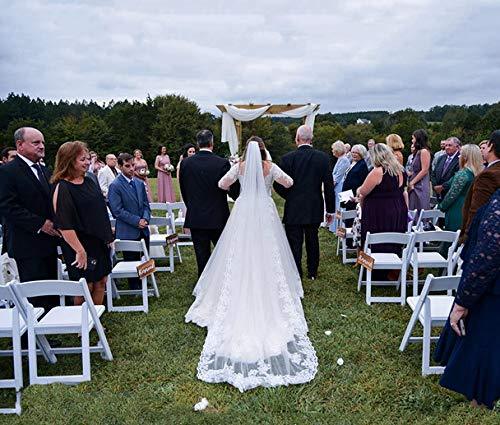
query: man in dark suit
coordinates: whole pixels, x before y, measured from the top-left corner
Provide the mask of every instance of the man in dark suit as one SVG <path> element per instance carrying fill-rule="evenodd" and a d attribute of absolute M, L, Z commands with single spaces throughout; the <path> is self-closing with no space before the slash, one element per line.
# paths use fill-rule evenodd
<path fill-rule="evenodd" d="M 182 160 L 180 167 L 180 188 L 187 210 L 184 226 L 190 229 L 195 252 L 198 269 L 198 276 L 200 276 L 211 255 L 211 243 L 215 246 L 224 228 L 230 213 L 227 201 L 227 192 L 218 187 L 218 182 L 230 169 L 229 161 L 213 154 L 213 134 L 208 130 L 201 130 L 196 136 L 199 149 L 198 153 Z M 239 188 L 238 184 L 233 184 L 230 189 L 230 196 L 234 199 Z"/>
<path fill-rule="evenodd" d="M 450 187 L 452 178 L 459 169 L 459 160 L 461 143 L 459 139 L 455 137 L 451 137 L 445 140 L 445 154 L 441 155 L 436 162 L 436 166 L 431 170 L 431 180 L 434 191 L 437 195 L 437 200 L 442 200 L 446 194 Z"/>
<path fill-rule="evenodd" d="M 149 249 L 149 243 L 150 235 L 148 226 L 151 215 L 151 211 L 144 183 L 140 180 L 134 179 L 134 167 L 133 156 L 127 153 L 123 153 L 119 155 L 118 160 L 122 173 L 110 184 L 108 194 L 109 206 L 112 213 L 116 219 L 115 234 L 117 239 L 141 241 L 139 240 L 145 239 L 147 249 Z M 125 261 L 136 261 L 141 259 L 141 254 L 138 252 L 124 252 L 123 257 Z M 131 278 L 128 280 L 130 289 L 141 289 L 141 280 L 138 278 Z"/>
<path fill-rule="evenodd" d="M 461 231 L 462 233 L 462 239 L 466 237 L 470 225 L 474 216 L 479 208 L 487 203 L 494 192 L 500 188 L 500 130 L 496 130 L 492 134 L 486 146 L 483 150 L 483 159 L 489 164 L 484 170 L 476 176 L 464 202 L 463 211 L 463 219 Z"/>
<path fill-rule="evenodd" d="M 17 150 L 13 147 L 7 147 L 2 150 L 1 155 L 1 159 L 0 166 L 5 165 L 12 161 L 17 155 Z M 1 215 L 0 216 L 0 221 L 2 225 L 2 239 L 3 237 L 2 245 L 1 254 L 7 253 L 7 227 Z"/>
<path fill-rule="evenodd" d="M 318 229 L 320 224 L 325 218 L 324 207 L 326 203 L 326 222 L 331 222 L 335 206 L 333 194 L 333 184 L 332 177 L 329 171 L 329 160 L 326 154 L 312 148 L 312 130 L 307 126 L 303 125 L 297 129 L 296 140 L 297 150 L 283 156 L 279 167 L 293 179 L 294 183 L 292 187 L 287 189 L 275 182 L 274 187 L 277 193 L 285 199 L 284 215 L 283 220 L 287 237 L 300 275 L 302 276 L 302 247 L 304 239 L 306 244 L 308 277 L 314 280 L 317 276 L 317 272 L 319 264 L 319 248 Z M 323 201 L 322 186 L 324 191 L 324 199 Z"/>
<path fill-rule="evenodd" d="M 44 136 L 39 130 L 29 127 L 17 129 L 14 135 L 18 155 L 8 164 L 0 167 L 0 214 L 3 218 L 8 228 L 7 252 L 10 257 L 15 259 L 17 264 L 21 281 L 46 280 L 57 279 L 57 255 L 58 233 L 53 227 L 52 216 L 50 174 L 46 167 L 40 164 L 45 155 Z M 35 304 L 47 308 L 55 305 L 54 300 L 49 297 L 39 297 Z"/>

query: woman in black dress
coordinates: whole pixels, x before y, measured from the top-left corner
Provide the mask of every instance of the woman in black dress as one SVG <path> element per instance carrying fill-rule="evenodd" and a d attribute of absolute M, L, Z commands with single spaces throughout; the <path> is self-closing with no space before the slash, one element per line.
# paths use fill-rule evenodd
<path fill-rule="evenodd" d="M 55 169 L 52 178 L 52 182 L 55 186 L 53 196 L 53 204 L 55 215 L 55 224 L 63 237 L 62 250 L 70 280 L 78 280 L 82 277 L 86 279 L 94 304 L 103 304 L 105 286 L 107 277 L 111 270 L 110 243 L 114 240 L 104 198 L 101 192 L 92 180 L 85 176 L 90 163 L 89 153 L 86 144 L 82 142 L 77 141 L 65 143 L 59 147 L 56 157 Z M 75 297 L 75 304 L 80 305 L 83 301 L 82 297 Z"/>

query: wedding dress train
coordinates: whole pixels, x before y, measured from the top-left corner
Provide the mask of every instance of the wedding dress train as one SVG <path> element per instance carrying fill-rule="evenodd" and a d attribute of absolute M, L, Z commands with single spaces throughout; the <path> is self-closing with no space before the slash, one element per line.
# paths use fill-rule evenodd
<path fill-rule="evenodd" d="M 257 142 L 251 142 L 248 147 L 244 173 L 240 175 L 238 165 L 233 166 L 218 184 L 226 190 L 238 177 L 242 188 L 225 228 L 193 292 L 196 298 L 185 317 L 186 322 L 192 322 L 207 328 L 208 332 L 197 369 L 197 378 L 210 383 L 227 382 L 243 391 L 260 386 L 268 387 L 304 383 L 312 380 L 316 374 L 318 364 L 315 351 L 307 335 L 308 330 L 301 303 L 303 292 L 301 281 L 275 205 L 270 195 L 273 180 L 287 187 L 293 185 L 293 180 L 273 164 L 268 175 L 264 178 L 259 148 Z"/>

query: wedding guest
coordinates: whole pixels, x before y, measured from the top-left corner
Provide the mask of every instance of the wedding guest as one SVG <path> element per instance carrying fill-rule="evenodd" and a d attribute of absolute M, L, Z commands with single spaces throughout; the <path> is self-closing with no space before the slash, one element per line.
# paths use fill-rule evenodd
<path fill-rule="evenodd" d="M 148 226 L 151 215 L 151 211 L 144 183 L 135 177 L 135 171 L 134 158 L 129 153 L 123 153 L 118 156 L 118 163 L 122 172 L 110 185 L 108 195 L 109 205 L 112 213 L 116 220 L 115 234 L 117 239 L 133 240 L 138 241 L 143 239 L 146 243 L 147 250 L 149 246 L 150 235 Z M 141 256 L 140 252 L 124 252 L 123 257 L 125 261 L 133 261 L 140 260 Z M 141 289 L 141 280 L 138 278 L 131 278 L 128 280 L 130 289 Z"/>
<path fill-rule="evenodd" d="M 181 163 L 184 159 L 192 156 L 196 154 L 196 146 L 193 144 L 189 143 L 185 145 L 184 145 L 182 149 L 182 152 L 177 165 L 177 180 L 180 181 L 180 171 Z"/>
<path fill-rule="evenodd" d="M 365 160 L 366 163 L 369 171 L 373 170 L 373 166 L 371 162 L 371 158 L 370 155 L 367 154 Z M 367 142 L 367 148 L 368 152 L 374 147 L 376 143 L 374 139 L 369 139 Z"/>
<path fill-rule="evenodd" d="M 483 158 L 489 165 L 475 178 L 471 188 L 468 193 L 465 201 L 463 211 L 462 236 L 463 240 L 467 237 L 468 229 L 474 215 L 480 207 L 486 203 L 490 197 L 500 186 L 500 130 L 495 130 L 492 134 L 488 143 L 483 151 Z"/>
<path fill-rule="evenodd" d="M 89 166 L 88 171 L 96 175 L 98 175 L 99 170 L 104 167 L 105 164 L 99 159 L 98 155 L 95 151 L 91 151 L 89 152 L 90 156 L 90 162 Z"/>
<path fill-rule="evenodd" d="M 413 143 L 410 147 L 410 154 L 407 159 L 407 164 L 406 162 L 405 170 L 407 174 L 408 178 L 411 178 L 413 172 L 412 169 L 412 164 L 414 157 L 415 153 L 415 149 L 413 145 Z"/>
<path fill-rule="evenodd" d="M 461 150 L 459 164 L 460 169 L 452 178 L 450 184 L 450 188 L 438 206 L 441 211 L 445 212 L 445 229 L 452 231 L 460 229 L 462 221 L 462 210 L 465 200 L 465 198 L 474 179 L 483 169 L 481 152 L 477 145 L 467 144 Z"/>
<path fill-rule="evenodd" d="M 401 165 L 404 165 L 404 159 L 402 151 L 404 148 L 404 144 L 401 138 L 398 134 L 389 134 L 386 138 L 386 143 L 391 149 L 396 158 Z"/>
<path fill-rule="evenodd" d="M 16 157 L 17 153 L 17 152 L 16 148 L 12 147 L 5 147 L 1 152 L 1 165 L 5 165 L 10 162 Z"/>
<path fill-rule="evenodd" d="M 332 173 L 333 184 L 335 201 L 335 207 L 336 211 L 340 209 L 340 202 L 338 194 L 342 191 L 342 187 L 346 171 L 347 171 L 350 165 L 350 161 L 347 156 L 346 151 L 345 145 L 342 141 L 338 140 L 331 145 L 332 153 L 337 159 L 335 166 Z M 331 232 L 335 232 L 337 223 L 335 219 L 329 227 Z"/>
<path fill-rule="evenodd" d="M 430 151 L 428 145 L 428 136 L 424 129 L 419 129 L 414 132 L 412 136 L 412 145 L 414 146 L 415 152 L 412 162 L 412 174 L 408 185 L 409 201 L 409 209 L 412 210 L 416 209 L 418 214 L 422 209 L 427 210 L 430 208 L 430 182 L 429 178 L 431 157 Z"/>
<path fill-rule="evenodd" d="M 345 191 L 352 190 L 354 196 L 356 195 L 356 191 L 364 182 L 369 172 L 365 160 L 367 153 L 366 148 L 360 144 L 356 144 L 351 148 L 352 162 L 346 172 L 341 191 Z M 352 201 L 340 203 L 341 207 L 347 210 L 354 210 L 356 207 L 356 202 Z M 350 227 L 348 223 L 345 224 Z"/>
<path fill-rule="evenodd" d="M 350 162 L 352 160 L 351 153 L 351 145 L 348 143 L 344 143 L 346 157 L 349 159 Z"/>
<path fill-rule="evenodd" d="M 406 233 L 408 223 L 408 196 L 405 189 L 406 185 L 406 175 L 402 166 L 397 160 L 388 146 L 381 143 L 375 145 L 369 153 L 374 167 L 357 191 L 357 195 L 362 208 L 361 221 L 361 248 L 363 247 L 367 233 L 394 232 Z M 401 249 L 400 245 L 384 244 L 378 244 L 373 247 L 373 252 L 400 253 Z"/>
<path fill-rule="evenodd" d="M 174 188 L 171 175 L 174 168 L 167 153 L 167 150 L 165 146 L 160 146 L 158 150 L 158 154 L 155 160 L 154 166 L 158 173 L 157 176 L 157 188 L 158 202 L 174 202 L 176 201 Z M 171 167 L 172 170 L 168 169 Z"/>
<path fill-rule="evenodd" d="M 484 167 L 487 167 L 488 165 L 487 161 L 485 160 L 486 148 L 488 144 L 489 140 L 483 140 L 479 143 L 479 147 L 481 151 L 481 153 L 483 157 L 483 163 Z"/>
<path fill-rule="evenodd" d="M 9 236 L 6 242 L 7 254 L 16 261 L 21 281 L 50 280 L 57 279 L 57 245 L 59 241 L 59 234 L 54 227 L 50 191 L 50 174 L 47 168 L 39 163 L 45 157 L 45 140 L 43 135 L 39 130 L 29 127 L 24 127 L 16 130 L 14 134 L 14 139 L 18 154 L 11 162 L 0 167 L 0 214 L 7 226 Z M 49 309 L 58 304 L 58 298 L 48 297 L 38 297 L 33 300 L 33 305 Z"/>
<path fill-rule="evenodd" d="M 441 140 L 440 145 L 440 150 L 435 153 L 431 164 L 431 170 L 434 170 L 436 166 L 437 161 L 442 155 L 446 154 L 445 150 L 446 140 Z"/>
<path fill-rule="evenodd" d="M 500 268 L 500 192 L 498 188 L 490 198 L 489 202 L 478 209 L 469 230 L 469 238 L 461 255 L 464 261 L 463 270 L 453 307 L 446 325 L 441 334 L 435 354 L 435 359 L 446 367 L 440 381 L 441 386 L 462 394 L 476 406 L 485 406 L 492 410 L 500 397 Z M 463 322 L 465 333 L 461 330 L 460 319 Z"/>
<path fill-rule="evenodd" d="M 61 247 L 67 268 L 70 280 L 86 279 L 94 304 L 99 305 L 103 304 L 106 281 L 112 267 L 110 256 L 110 245 L 114 239 L 112 232 L 105 202 L 100 189 L 85 175 L 90 163 L 87 145 L 79 141 L 63 143 L 59 148 L 56 157 L 54 173 L 51 180 L 55 186 L 53 196 L 53 206 L 55 214 L 55 225 L 63 237 L 63 243 Z M 75 305 L 81 305 L 84 301 L 83 297 L 75 297 Z"/>
<path fill-rule="evenodd" d="M 153 199 L 151 186 L 148 178 L 149 172 L 148 164 L 145 159 L 143 159 L 142 151 L 139 149 L 135 149 L 133 155 L 134 155 L 133 160 L 135 177 L 144 183 L 147 195 L 149 202 L 152 202 Z"/>
<path fill-rule="evenodd" d="M 461 142 L 457 137 L 451 137 L 445 140 L 445 155 L 443 155 L 436 161 L 436 165 L 431 172 L 431 181 L 433 188 L 438 200 L 443 199 L 450 187 L 451 180 L 455 174 L 459 169 L 459 162 Z"/>
<path fill-rule="evenodd" d="M 117 157 L 113 154 L 108 154 L 106 157 L 106 166 L 99 170 L 98 177 L 99 185 L 101 189 L 102 193 L 107 201 L 109 186 L 112 183 L 119 173 L 119 171 L 117 168 Z"/>

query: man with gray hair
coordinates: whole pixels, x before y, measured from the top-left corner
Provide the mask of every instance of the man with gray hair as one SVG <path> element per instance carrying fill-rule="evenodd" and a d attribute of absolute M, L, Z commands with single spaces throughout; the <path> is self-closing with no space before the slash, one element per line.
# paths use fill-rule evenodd
<path fill-rule="evenodd" d="M 117 157 L 113 154 L 107 154 L 106 157 L 106 166 L 99 170 L 98 175 L 98 180 L 100 188 L 107 201 L 108 198 L 108 192 L 110 184 L 114 181 L 117 176 L 119 172 L 117 168 Z"/>
<path fill-rule="evenodd" d="M 459 169 L 459 161 L 461 142 L 457 137 L 449 137 L 445 142 L 444 151 L 445 149 L 445 154 L 440 156 L 431 172 L 431 182 L 438 201 L 443 199 L 450 187 L 452 178 Z"/>
<path fill-rule="evenodd" d="M 279 195 L 285 199 L 284 215 L 283 220 L 287 237 L 300 275 L 302 276 L 302 246 L 305 239 L 307 257 L 307 269 L 308 277 L 313 280 L 317 277 L 319 262 L 319 246 L 318 231 L 320 224 L 325 218 L 325 213 L 324 209 L 326 204 L 326 221 L 329 225 L 333 217 L 334 210 L 333 181 L 329 169 L 329 160 L 326 154 L 312 148 L 312 131 L 310 127 L 303 125 L 297 129 L 295 142 L 297 146 L 296 150 L 287 154 L 282 157 L 280 167 L 293 179 L 294 183 L 290 188 L 285 188 L 279 184 L 275 183 L 274 188 Z"/>
<path fill-rule="evenodd" d="M 8 229 L 7 251 L 9 256 L 15 259 L 17 264 L 21 281 L 49 280 L 57 279 L 57 248 L 59 232 L 53 226 L 50 178 L 50 174 L 46 167 L 40 163 L 45 155 L 45 142 L 43 134 L 37 129 L 29 127 L 24 127 L 19 129 L 14 133 L 17 155 L 9 164 L 0 167 L 0 214 L 6 222 Z M 57 303 L 57 296 L 54 301 L 49 297 L 39 297 L 34 301 L 39 307 L 49 308 Z"/>

